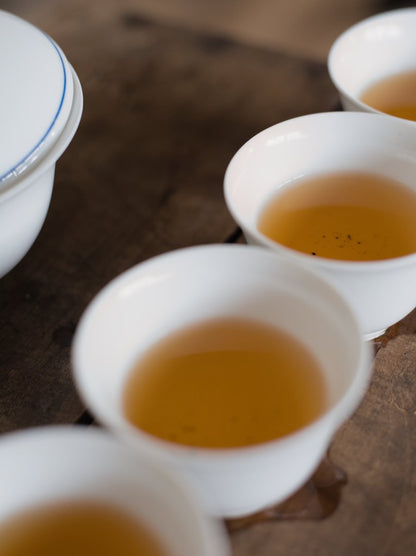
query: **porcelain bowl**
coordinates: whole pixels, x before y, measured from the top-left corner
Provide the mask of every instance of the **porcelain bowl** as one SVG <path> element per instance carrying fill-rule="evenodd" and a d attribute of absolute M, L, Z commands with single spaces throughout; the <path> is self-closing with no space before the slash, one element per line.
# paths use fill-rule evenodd
<path fill-rule="evenodd" d="M 48 426 L 4 434 L 0 440 L 0 528 L 5 521 L 26 511 L 54 504 L 92 502 L 119 509 L 146 526 L 172 556 L 230 556 L 228 544 L 222 527 L 203 513 L 200 503 L 182 477 L 175 475 L 145 458 L 139 458 L 103 430 L 78 426 Z"/>
<path fill-rule="evenodd" d="M 401 257 L 376 261 L 344 261 L 313 256 L 288 248 L 270 239 L 258 231 L 258 220 L 264 206 L 278 191 L 280 187 L 285 186 L 295 179 L 310 175 L 347 171 L 374 173 L 402 183 L 416 191 L 416 126 L 404 120 L 383 115 L 355 112 L 332 112 L 303 116 L 277 124 L 259 133 L 240 148 L 229 163 L 224 179 L 224 195 L 230 213 L 242 229 L 248 242 L 270 248 L 277 256 L 296 261 L 319 272 L 333 283 L 342 293 L 356 314 L 364 336 L 367 340 L 378 336 L 413 310 L 416 305 L 416 253 Z"/>
<path fill-rule="evenodd" d="M 393 10 L 378 14 L 368 18 L 352 26 L 339 36 L 331 47 L 328 58 L 328 71 L 332 81 L 339 93 L 342 105 L 345 110 L 352 110 L 379 113 L 378 111 L 361 101 L 360 97 L 369 86 L 378 81 L 389 76 L 412 70 L 416 71 L 416 7 Z"/>
<path fill-rule="evenodd" d="M 62 131 L 49 148 L 43 152 L 36 160 L 31 162 L 30 167 L 14 178 L 0 184 L 0 277 L 4 276 L 25 256 L 40 232 L 48 211 L 53 188 L 56 162 L 68 146 L 72 139 L 79 125 L 83 107 L 83 98 L 81 86 L 78 77 L 71 67 L 73 85 L 74 89 L 72 104 L 67 121 Z"/>
<path fill-rule="evenodd" d="M 364 395 L 371 373 L 370 356 L 367 344 L 363 342 L 359 325 L 344 298 L 319 275 L 291 261 L 279 258 L 266 249 L 241 245 L 214 245 L 188 248 L 161 255 L 136 266 L 116 278 L 99 293 L 86 310 L 77 328 L 72 351 L 72 363 L 75 381 L 81 396 L 96 418 L 132 448 L 181 471 L 193 485 L 200 496 L 208 513 L 223 517 L 235 517 L 249 514 L 285 499 L 308 479 L 322 459 L 335 431 L 353 412 Z M 128 376 L 138 358 L 159 339 L 180 328 L 217 317 L 249 318 L 274 326 L 294 336 L 310 350 L 321 364 L 328 390 L 328 407 L 318 419 L 293 433 L 270 442 L 239 448 L 212 449 L 189 447 L 161 440 L 132 425 L 125 416 L 123 408 L 123 390 Z"/>

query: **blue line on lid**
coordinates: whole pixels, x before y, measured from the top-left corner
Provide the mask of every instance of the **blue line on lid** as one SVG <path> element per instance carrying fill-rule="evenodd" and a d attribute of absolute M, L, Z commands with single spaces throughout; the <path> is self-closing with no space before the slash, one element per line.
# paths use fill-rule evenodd
<path fill-rule="evenodd" d="M 29 164 L 34 160 L 31 160 L 39 149 L 49 134 L 55 123 L 62 109 L 67 87 L 67 74 L 63 58 L 58 47 L 51 37 L 42 31 L 40 31 L 49 41 L 52 45 L 57 53 L 60 60 L 63 73 L 63 90 L 59 105 L 56 113 L 52 120 L 52 121 L 47 130 L 42 137 L 29 153 L 22 158 L 12 169 L 7 171 L 3 176 L 0 176 L 0 184 L 12 176 L 16 176 L 24 170 L 28 164 Z M 22 169 L 18 170 L 23 164 L 24 166 Z"/>

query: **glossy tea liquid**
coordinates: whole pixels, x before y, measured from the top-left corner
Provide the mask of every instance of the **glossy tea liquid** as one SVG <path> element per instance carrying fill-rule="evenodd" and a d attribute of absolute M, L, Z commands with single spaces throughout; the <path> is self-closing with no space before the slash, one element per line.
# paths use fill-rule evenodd
<path fill-rule="evenodd" d="M 147 528 L 129 516 L 116 509 L 93 502 L 70 502 L 47 505 L 28 510 L 10 518 L 0 525 L 0 556 L 158 556 L 168 556 L 167 552 L 162 550 L 158 542 Z"/>
<path fill-rule="evenodd" d="M 370 174 L 346 172 L 320 175 L 304 178 L 283 188 L 264 208 L 258 220 L 258 230 L 271 239 L 283 245 L 302 252 L 331 259 L 366 261 L 394 258 L 416 252 L 416 193 L 408 187 L 384 177 Z"/>
<path fill-rule="evenodd" d="M 124 393 L 124 408 L 126 417 L 139 428 L 162 439 L 191 446 L 218 448 L 245 446 L 272 440 L 294 431 L 320 416 L 326 407 L 326 386 L 318 363 L 305 347 L 287 333 L 257 322 L 235 319 L 219 319 L 205 322 L 180 330 L 160 341 L 139 360 L 127 381 Z"/>
<path fill-rule="evenodd" d="M 387 77 L 375 83 L 366 89 L 360 98 L 361 101 L 375 109 L 388 114 L 409 120 L 416 121 L 416 70 L 402 73 Z"/>

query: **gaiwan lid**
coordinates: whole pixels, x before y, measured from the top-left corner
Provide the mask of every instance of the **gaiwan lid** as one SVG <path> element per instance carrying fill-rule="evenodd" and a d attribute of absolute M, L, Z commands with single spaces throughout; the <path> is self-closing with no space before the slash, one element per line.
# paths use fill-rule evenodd
<path fill-rule="evenodd" d="M 73 90 L 73 82 L 69 64 L 61 50 L 53 40 L 33 25 L 10 13 L 0 10 L 0 186 L 27 170 L 58 137 L 68 118 L 72 106 Z"/>

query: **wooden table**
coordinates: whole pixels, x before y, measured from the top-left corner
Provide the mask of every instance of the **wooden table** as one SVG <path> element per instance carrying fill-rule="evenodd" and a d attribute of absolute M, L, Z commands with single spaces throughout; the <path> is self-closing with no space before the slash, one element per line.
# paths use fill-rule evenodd
<path fill-rule="evenodd" d="M 85 98 L 84 118 L 75 139 L 58 164 L 52 201 L 44 227 L 30 252 L 17 267 L 0 281 L 0 432 L 40 425 L 88 422 L 89 417 L 75 390 L 71 377 L 70 348 L 75 327 L 87 303 L 112 278 L 133 265 L 153 255 L 189 245 L 239 240 L 239 234 L 223 202 L 222 183 L 225 167 L 236 149 L 255 133 L 275 123 L 302 114 L 336 109 L 338 99 L 323 65 L 278 52 L 262 50 L 231 42 L 223 37 L 199 34 L 149 21 L 120 1 L 20 2 L 20 14 L 48 32 L 61 45 L 82 81 Z M 340 467 L 346 482 L 329 516 L 302 519 L 302 510 L 289 517 L 253 523 L 230 533 L 234 556 L 385 555 L 408 555 L 416 553 L 416 311 L 375 342 L 374 378 L 362 406 L 338 433 L 331 448 L 330 460 Z"/>

